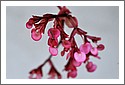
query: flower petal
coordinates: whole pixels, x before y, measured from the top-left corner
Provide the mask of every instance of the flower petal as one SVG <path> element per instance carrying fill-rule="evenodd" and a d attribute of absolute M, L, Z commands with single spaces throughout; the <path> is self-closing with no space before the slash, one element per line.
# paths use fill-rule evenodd
<path fill-rule="evenodd" d="M 36 28 L 32 29 L 31 34 L 32 39 L 36 41 L 38 41 L 42 38 L 42 34 L 41 34 L 39 29 L 34 29 Z"/>
<path fill-rule="evenodd" d="M 74 56 L 75 60 L 78 62 L 84 62 L 86 58 L 86 57 L 85 53 L 81 52 L 80 53 L 76 52 L 75 51 Z"/>
<path fill-rule="evenodd" d="M 105 48 L 103 44 L 99 44 L 97 47 L 98 50 L 101 51 L 105 49 L 103 48 Z"/>
<path fill-rule="evenodd" d="M 53 47 L 49 47 L 49 52 L 50 52 L 52 56 L 56 56 L 58 53 L 58 49 Z"/>
<path fill-rule="evenodd" d="M 91 52 L 93 55 L 97 55 L 98 53 L 98 49 L 95 47 L 94 46 L 91 50 Z"/>
<path fill-rule="evenodd" d="M 88 54 L 90 51 L 92 47 L 90 43 L 84 43 L 86 44 L 82 44 L 80 47 L 80 51 L 86 53 L 84 54 Z"/>

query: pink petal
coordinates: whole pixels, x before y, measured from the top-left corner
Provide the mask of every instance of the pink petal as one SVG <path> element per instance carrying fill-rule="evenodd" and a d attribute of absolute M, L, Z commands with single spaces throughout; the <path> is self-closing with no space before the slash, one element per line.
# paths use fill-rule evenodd
<path fill-rule="evenodd" d="M 90 43 L 84 43 L 86 44 L 82 44 L 80 47 L 80 51 L 86 53 L 84 54 L 88 54 L 90 51 L 92 47 Z"/>
<path fill-rule="evenodd" d="M 30 29 L 32 28 L 33 24 L 31 24 L 28 22 L 27 21 L 26 26 L 29 30 Z"/>
<path fill-rule="evenodd" d="M 74 60 L 73 63 L 74 66 L 77 67 L 81 66 L 82 62 L 78 62 Z"/>
<path fill-rule="evenodd" d="M 92 62 L 88 62 L 86 66 L 87 70 L 88 69 L 92 68 L 93 64 Z"/>
<path fill-rule="evenodd" d="M 97 47 L 98 50 L 101 51 L 105 49 L 103 48 L 105 48 L 103 44 L 99 44 Z"/>
<path fill-rule="evenodd" d="M 49 47 L 49 52 L 50 52 L 52 56 L 56 56 L 58 53 L 58 49 L 53 47 Z"/>
<path fill-rule="evenodd" d="M 52 47 L 59 45 L 58 44 L 58 39 L 54 39 L 50 38 L 48 40 L 48 45 Z"/>
<path fill-rule="evenodd" d="M 71 42 L 67 40 L 63 40 L 62 43 L 63 47 L 66 48 L 70 48 L 71 46 Z"/>
<path fill-rule="evenodd" d="M 77 75 L 77 71 L 75 69 L 74 71 L 68 72 L 67 77 L 68 75 L 68 79 L 70 77 L 75 78 Z"/>
<path fill-rule="evenodd" d="M 86 60 L 86 56 L 85 53 L 81 52 L 80 53 L 76 52 L 75 51 L 74 56 L 75 60 L 78 62 L 84 62 Z"/>
<path fill-rule="evenodd" d="M 60 34 L 60 31 L 58 29 L 54 28 L 50 28 L 48 31 L 48 36 L 50 36 L 50 38 L 58 38 Z"/>
<path fill-rule="evenodd" d="M 32 28 L 31 35 L 32 39 L 36 41 L 39 41 L 42 37 L 42 33 L 41 35 L 40 30 L 36 30 L 35 27 L 33 30 Z"/>
<path fill-rule="evenodd" d="M 93 55 L 97 55 L 98 53 L 98 49 L 95 47 L 94 46 L 91 50 L 91 52 Z"/>
<path fill-rule="evenodd" d="M 96 69 L 97 67 L 94 63 L 92 67 L 93 68 L 88 69 L 88 72 L 94 72 Z"/>

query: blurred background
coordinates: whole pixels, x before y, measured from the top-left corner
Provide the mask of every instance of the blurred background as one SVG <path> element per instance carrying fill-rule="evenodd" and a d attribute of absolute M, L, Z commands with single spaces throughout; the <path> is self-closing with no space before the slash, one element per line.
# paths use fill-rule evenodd
<path fill-rule="evenodd" d="M 41 64 L 47 59 L 50 54 L 48 50 L 47 39 L 48 41 L 47 30 L 54 25 L 51 21 L 48 25 L 47 25 L 45 33 L 40 41 L 35 42 L 37 41 L 32 40 L 31 35 L 31 30 L 27 29 L 25 25 L 25 24 L 32 15 L 38 15 L 40 16 L 46 13 L 50 13 L 57 14 L 59 10 L 56 6 L 7 6 L 6 9 L 6 78 L 9 79 L 27 79 L 29 75 L 28 72 L 33 69 L 37 67 Z M 89 35 L 93 35 L 98 36 L 102 38 L 103 39 L 97 43 L 101 43 L 105 45 L 105 50 L 99 52 L 99 56 L 101 57 L 101 60 L 91 57 L 90 60 L 91 61 L 97 65 L 97 69 L 95 72 L 91 73 L 87 72 L 87 71 L 84 64 L 81 65 L 83 66 L 78 67 L 78 74 L 76 78 L 77 79 L 118 79 L 119 77 L 119 7 L 115 6 L 70 6 L 66 7 L 69 8 L 73 15 L 77 17 L 79 25 L 80 28 L 88 32 Z M 66 63 L 67 63 L 66 59 L 66 55 L 63 57 L 61 57 L 60 53 L 63 49 L 61 45 L 60 45 L 59 49 L 59 53 L 58 56 L 52 58 L 52 60 L 54 64 L 57 69 L 62 75 L 65 80 L 67 72 L 61 71 L 63 70 Z M 43 79 L 45 79 L 49 77 L 47 74 L 50 68 L 48 64 L 46 64 L 43 69 Z M 76 38 L 78 46 L 82 45 L 82 39 L 78 36 L 74 37 Z M 70 33 L 72 29 L 70 29 L 65 26 L 65 29 L 66 33 Z"/>

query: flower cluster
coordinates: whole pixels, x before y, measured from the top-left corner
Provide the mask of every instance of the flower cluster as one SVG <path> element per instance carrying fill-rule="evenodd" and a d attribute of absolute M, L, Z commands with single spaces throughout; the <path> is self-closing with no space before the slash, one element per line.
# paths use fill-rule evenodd
<path fill-rule="evenodd" d="M 96 70 L 97 66 L 91 61 L 90 62 L 90 57 L 92 56 L 99 59 L 101 58 L 98 56 L 98 52 L 103 50 L 105 48 L 103 44 L 98 44 L 98 40 L 99 42 L 101 39 L 100 37 L 92 36 L 88 35 L 87 32 L 78 27 L 78 21 L 76 17 L 72 16 L 70 10 L 68 9 L 64 6 L 63 7 L 59 6 L 58 7 L 60 11 L 57 15 L 53 14 L 45 14 L 42 16 L 32 16 L 26 24 L 26 26 L 29 30 L 30 29 L 32 28 L 31 32 L 31 36 L 33 40 L 38 41 L 42 38 L 42 34 L 44 34 L 45 29 L 48 22 L 53 21 L 53 23 L 54 23 L 52 28 L 48 29 L 48 37 L 49 35 L 48 41 L 49 51 L 51 55 L 45 62 L 36 69 L 33 69 L 30 73 L 30 77 L 28 78 L 34 78 L 33 76 L 34 74 L 36 75 L 35 78 L 41 78 L 42 78 L 43 74 L 42 73 L 42 68 L 44 65 L 44 64 L 48 62 L 49 63 L 51 67 L 49 72 L 48 75 L 52 76 L 49 78 L 56 78 L 56 75 L 58 79 L 62 78 L 61 74 L 57 71 L 52 62 L 51 57 L 52 56 L 57 56 L 58 52 L 58 47 L 61 43 L 63 47 L 63 49 L 61 52 L 61 56 L 64 56 L 66 52 L 67 53 L 66 60 L 68 61 L 64 68 L 64 70 L 68 72 L 67 74 L 67 78 L 75 78 L 77 75 L 77 67 L 81 66 L 83 63 L 86 64 L 86 68 L 88 72 L 93 72 Z M 83 42 L 80 46 L 81 47 L 78 47 L 75 39 L 75 35 L 79 35 L 82 38 Z M 72 29 L 72 31 L 70 35 L 66 34 L 66 33 L 64 30 L 64 24 L 66 24 L 68 28 Z M 96 46 L 94 46 L 90 43 L 95 43 Z M 57 40 L 61 39 L 60 40 L 60 41 Z"/>

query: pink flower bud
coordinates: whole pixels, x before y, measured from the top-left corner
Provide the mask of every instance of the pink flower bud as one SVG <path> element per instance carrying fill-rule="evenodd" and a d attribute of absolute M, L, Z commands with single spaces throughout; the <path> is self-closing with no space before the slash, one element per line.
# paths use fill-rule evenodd
<path fill-rule="evenodd" d="M 81 53 L 75 52 L 74 55 L 75 60 L 78 62 L 84 62 L 86 60 L 86 56 L 84 52 L 79 52 Z"/>
<path fill-rule="evenodd" d="M 58 49 L 53 47 L 49 47 L 49 52 L 50 52 L 52 56 L 56 56 L 58 53 Z"/>
<path fill-rule="evenodd" d="M 77 28 L 78 24 L 78 22 L 76 18 L 77 17 L 68 16 L 65 20 L 66 25 L 70 28 Z"/>
<path fill-rule="evenodd" d="M 39 29 L 37 29 L 33 28 L 31 32 L 31 36 L 33 40 L 38 41 L 42 38 L 42 34 L 41 34 Z"/>
<path fill-rule="evenodd" d="M 103 44 L 99 44 L 97 47 L 98 50 L 101 51 L 105 49 L 103 48 L 105 48 Z"/>
<path fill-rule="evenodd" d="M 90 72 L 94 72 L 96 70 L 97 66 L 91 62 L 88 62 L 86 65 L 87 71 Z"/>
<path fill-rule="evenodd" d="M 32 28 L 34 22 L 33 18 L 30 18 L 28 22 L 27 21 L 26 26 L 28 29 Z"/>
<path fill-rule="evenodd" d="M 75 78 L 77 75 L 77 71 L 76 70 L 68 72 L 67 77 L 69 78 L 70 77 Z"/>
<path fill-rule="evenodd" d="M 52 47 L 59 45 L 58 44 L 58 40 L 56 39 L 49 38 L 48 41 L 48 45 Z"/>
<path fill-rule="evenodd" d="M 94 55 L 97 55 L 98 53 L 98 51 L 96 47 L 94 47 L 91 49 L 91 53 Z"/>
<path fill-rule="evenodd" d="M 62 43 L 63 47 L 66 48 L 70 48 L 71 46 L 71 42 L 67 40 L 63 40 Z"/>
<path fill-rule="evenodd" d="M 95 64 L 91 67 L 93 68 L 88 69 L 88 72 L 94 72 L 96 70 L 97 66 Z"/>
<path fill-rule="evenodd" d="M 74 66 L 77 67 L 81 66 L 82 62 L 78 62 L 74 60 L 73 63 Z"/>
<path fill-rule="evenodd" d="M 33 24 L 31 24 L 28 22 L 27 21 L 26 26 L 29 30 L 30 29 L 32 28 Z"/>
<path fill-rule="evenodd" d="M 92 47 L 90 43 L 84 43 L 86 44 L 82 44 L 80 47 L 80 51 L 86 53 L 84 54 L 88 54 L 90 51 Z"/>
<path fill-rule="evenodd" d="M 86 66 L 87 70 L 88 69 L 92 68 L 93 64 L 92 62 L 88 62 Z"/>
<path fill-rule="evenodd" d="M 60 31 L 58 29 L 54 28 L 50 28 L 48 31 L 48 36 L 51 38 L 58 38 L 60 34 Z"/>

